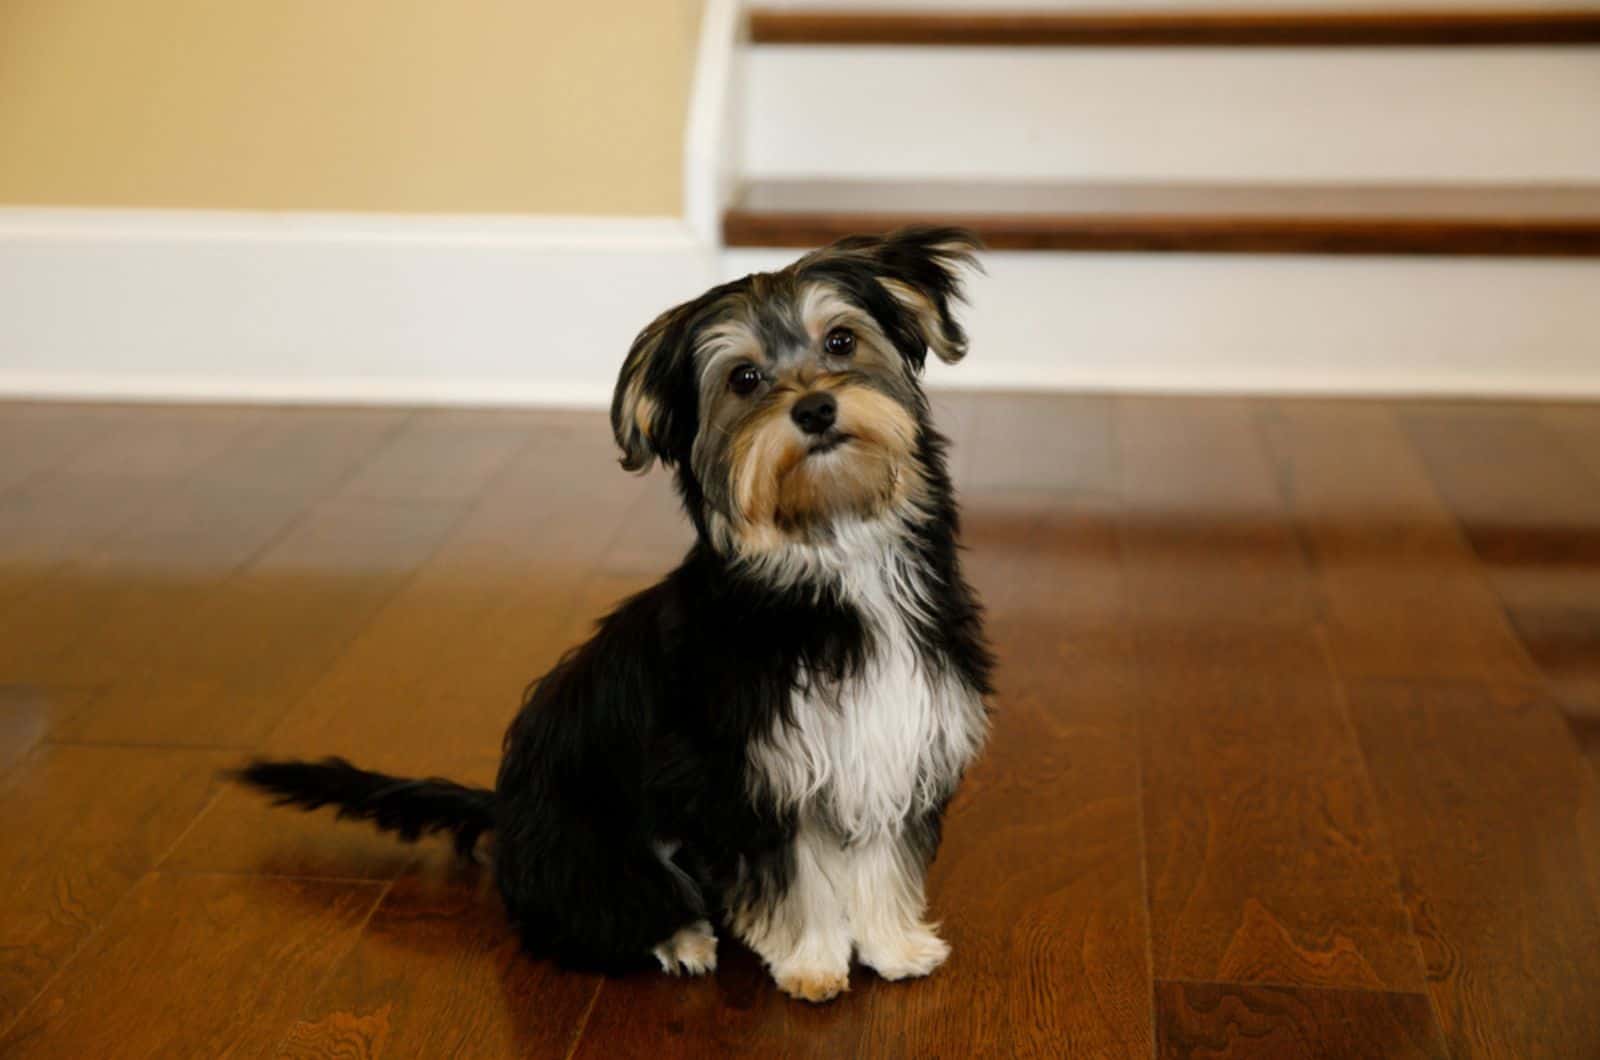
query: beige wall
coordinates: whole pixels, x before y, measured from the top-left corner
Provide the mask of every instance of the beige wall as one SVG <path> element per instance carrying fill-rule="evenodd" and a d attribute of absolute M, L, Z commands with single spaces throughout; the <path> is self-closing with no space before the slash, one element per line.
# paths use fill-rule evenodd
<path fill-rule="evenodd" d="M 433 212 L 680 214 L 682 143 L 701 0 L 0 0 L 0 204 Z"/>

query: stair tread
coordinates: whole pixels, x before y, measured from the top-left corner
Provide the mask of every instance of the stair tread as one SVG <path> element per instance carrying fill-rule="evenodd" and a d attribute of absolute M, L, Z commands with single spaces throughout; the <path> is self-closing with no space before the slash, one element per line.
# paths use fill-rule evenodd
<path fill-rule="evenodd" d="M 1158 214 L 1209 215 L 1231 213 L 1259 216 L 1315 214 L 1360 217 L 1399 215 L 1411 217 L 1503 217 L 1509 215 L 1600 218 L 1600 185 L 1251 184 L 908 181 L 769 180 L 748 183 L 739 199 L 740 208 L 756 210 L 821 210 L 921 212 L 927 210 L 1008 214 Z"/>
<path fill-rule="evenodd" d="M 880 231 L 913 222 L 956 223 L 972 227 L 995 249 L 1166 250 L 1288 252 L 1533 254 L 1600 255 L 1600 185 L 1520 186 L 1155 184 L 1013 183 L 793 180 L 772 180 L 747 183 L 724 217 L 724 241 L 735 246 L 807 246 L 856 232 Z"/>
<path fill-rule="evenodd" d="M 751 40 L 758 44 L 807 44 L 1093 46 L 1402 46 L 1600 44 L 1600 7 L 1559 9 L 1519 7 L 1441 9 L 1436 7 L 1329 7 L 1324 8 L 1185 8 L 1129 10 L 1098 9 L 966 10 L 948 8 L 871 10 L 785 7 L 754 8 L 750 15 Z"/>

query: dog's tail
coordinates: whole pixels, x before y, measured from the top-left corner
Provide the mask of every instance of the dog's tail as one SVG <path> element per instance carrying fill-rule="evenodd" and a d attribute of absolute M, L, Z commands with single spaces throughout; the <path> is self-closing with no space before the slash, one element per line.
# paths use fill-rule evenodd
<path fill-rule="evenodd" d="M 481 833 L 493 829 L 495 795 L 490 789 L 469 787 L 439 778 L 407 779 L 359 769 L 340 757 L 331 757 L 318 762 L 287 760 L 256 760 L 230 774 L 234 779 L 275 796 L 275 804 L 311 810 L 332 805 L 340 818 L 367 820 L 409 843 L 426 834 L 450 833 L 458 854 L 469 857 Z"/>

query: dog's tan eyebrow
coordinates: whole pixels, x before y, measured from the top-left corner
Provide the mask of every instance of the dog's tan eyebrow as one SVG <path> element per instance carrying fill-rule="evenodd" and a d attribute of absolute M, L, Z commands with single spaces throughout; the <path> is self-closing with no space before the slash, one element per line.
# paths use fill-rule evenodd
<path fill-rule="evenodd" d="M 748 357 L 760 357 L 761 347 L 758 337 L 744 321 L 734 319 L 723 321 L 708 327 L 697 342 L 695 348 L 695 355 L 702 369 L 724 358 L 735 354 Z"/>
<path fill-rule="evenodd" d="M 843 320 L 861 323 L 870 319 L 860 308 L 847 300 L 832 286 L 824 282 L 812 282 L 803 290 L 800 300 L 800 313 L 802 324 L 812 338 L 818 337 L 830 326 Z"/>

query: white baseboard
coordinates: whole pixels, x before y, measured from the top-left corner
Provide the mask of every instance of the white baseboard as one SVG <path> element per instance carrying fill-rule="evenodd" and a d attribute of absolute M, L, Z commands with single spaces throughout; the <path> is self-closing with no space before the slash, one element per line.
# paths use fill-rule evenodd
<path fill-rule="evenodd" d="M 714 252 L 680 220 L 653 218 L 478 218 L 141 211 L 0 209 L 0 395 L 215 400 L 522 404 L 596 403 L 607 396 L 633 335 L 663 308 L 703 291 L 714 273 Z"/>
<path fill-rule="evenodd" d="M 631 338 L 658 312 L 718 280 L 787 264 L 796 251 L 730 250 L 718 255 L 680 221 L 657 219 L 469 219 L 76 211 L 0 211 L 0 394 L 12 396 L 212 401 L 601 406 Z M 929 380 L 938 387 L 1600 397 L 1600 318 L 1592 311 L 1600 260 L 994 253 L 972 286 L 973 355 L 959 367 L 932 366 Z"/>
<path fill-rule="evenodd" d="M 1594 293 L 1600 290 L 1600 260 L 1041 253 L 1002 252 L 984 255 L 985 275 L 972 278 L 966 319 L 973 351 L 959 366 L 929 365 L 931 385 L 962 389 L 1114 390 L 1189 392 L 1454 395 L 1568 398 L 1600 396 L 1600 316 L 1594 312 Z M 773 267 L 792 259 L 794 251 L 731 249 L 722 255 L 722 279 Z"/>

